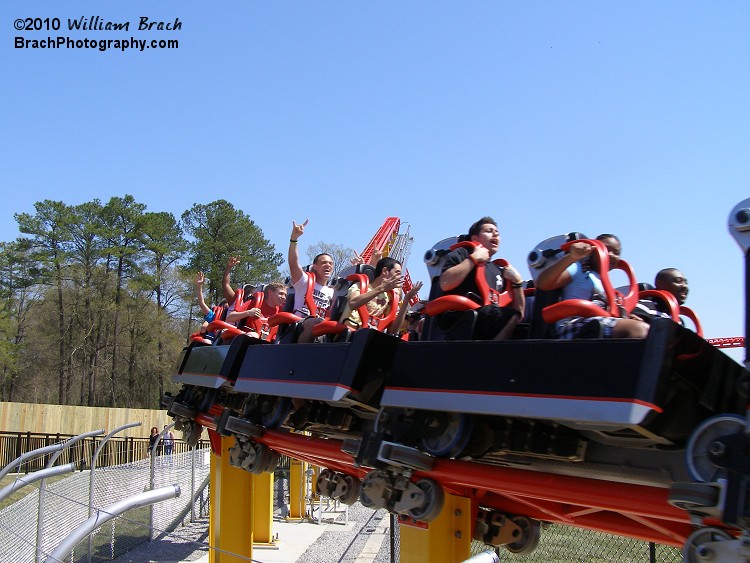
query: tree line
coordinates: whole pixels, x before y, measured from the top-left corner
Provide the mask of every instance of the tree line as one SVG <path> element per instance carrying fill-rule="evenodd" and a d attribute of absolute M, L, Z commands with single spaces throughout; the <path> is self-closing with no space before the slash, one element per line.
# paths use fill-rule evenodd
<path fill-rule="evenodd" d="M 221 300 L 221 278 L 229 255 L 241 258 L 232 275 L 237 280 L 263 283 L 279 279 L 283 257 L 265 237 L 255 221 L 225 200 L 193 205 L 178 218 L 167 212 L 150 212 L 129 194 L 103 203 L 96 199 L 76 206 L 49 200 L 35 203 L 33 212 L 14 215 L 21 235 L 12 242 L 0 243 L 0 400 L 94 406 L 158 408 L 161 395 L 171 388 L 170 379 L 189 334 L 196 330 L 198 311 L 194 297 L 194 275 L 200 269 L 208 278 L 206 302 L 217 303 Z"/>

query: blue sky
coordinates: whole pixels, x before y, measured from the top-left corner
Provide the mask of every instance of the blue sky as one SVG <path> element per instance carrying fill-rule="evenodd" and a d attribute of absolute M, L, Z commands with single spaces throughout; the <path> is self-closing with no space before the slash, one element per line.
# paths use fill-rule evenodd
<path fill-rule="evenodd" d="M 727 216 L 735 204 L 749 196 L 750 3 L 744 2 L 280 2 L 180 0 L 39 0 L 0 3 L 3 37 L 0 94 L 4 132 L 0 145 L 6 203 L 0 211 L 0 241 L 17 237 L 14 212 L 33 212 L 33 202 L 50 198 L 73 204 L 131 194 L 151 210 L 179 214 L 195 204 L 226 197 L 249 215 L 284 253 L 292 220 L 311 219 L 303 242 L 328 241 L 362 250 L 386 216 L 397 216 L 410 224 L 415 243 L 408 267 L 414 279 L 426 279 L 421 255 L 433 242 L 464 231 L 478 217 L 488 213 L 498 220 L 504 241 L 498 254 L 525 270 L 525 257 L 538 241 L 565 231 L 616 232 L 623 240 L 623 253 L 643 281 L 651 281 L 660 267 L 675 266 L 686 272 L 692 288 L 688 303 L 700 314 L 707 337 L 742 335 L 744 329 L 743 256 L 727 232 Z M 179 39 L 178 50 L 115 51 L 14 48 L 14 38 L 41 39 L 61 34 L 76 39 Z M 129 32 L 67 31 L 67 20 L 84 16 L 132 24 Z M 15 32 L 12 21 L 25 17 L 61 18 L 61 31 Z M 141 17 L 184 24 L 180 31 L 136 31 Z"/>

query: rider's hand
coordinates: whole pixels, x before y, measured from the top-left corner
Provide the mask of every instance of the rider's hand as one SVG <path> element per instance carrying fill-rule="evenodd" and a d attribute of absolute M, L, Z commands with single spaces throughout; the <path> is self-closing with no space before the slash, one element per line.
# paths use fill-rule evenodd
<path fill-rule="evenodd" d="M 290 240 L 297 240 L 304 232 L 305 227 L 308 223 L 309 219 L 306 219 L 302 224 L 298 224 L 293 220 L 293 228 L 291 233 Z"/>

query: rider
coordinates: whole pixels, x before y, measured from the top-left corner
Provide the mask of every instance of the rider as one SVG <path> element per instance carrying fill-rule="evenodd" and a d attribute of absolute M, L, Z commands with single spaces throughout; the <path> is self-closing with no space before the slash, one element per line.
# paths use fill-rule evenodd
<path fill-rule="evenodd" d="M 227 314 L 226 321 L 229 323 L 235 323 L 239 328 L 246 325 L 260 330 L 259 334 L 257 330 L 250 331 L 248 335 L 265 339 L 270 330 L 267 323 L 267 319 L 282 310 L 286 301 L 287 293 L 286 286 L 280 282 L 273 282 L 266 285 L 263 290 L 263 298 L 259 308 L 256 303 L 251 303 L 248 308 L 242 311 L 237 311 L 233 309 Z M 255 301 L 255 294 L 245 295 L 243 301 L 251 300 Z M 253 326 L 257 323 L 251 323 L 255 319 L 265 319 L 266 322 L 259 323 L 259 326 Z"/>
<path fill-rule="evenodd" d="M 364 305 L 371 317 L 380 318 L 386 317 L 392 312 L 393 308 L 401 304 L 396 317 L 386 331 L 393 334 L 397 334 L 407 312 L 409 301 L 421 288 L 421 282 L 417 282 L 402 299 L 401 294 L 401 288 L 403 284 L 402 269 L 402 264 L 393 258 L 387 257 L 379 260 L 375 266 L 374 278 L 366 291 L 363 294 L 359 283 L 354 283 L 348 290 L 346 307 L 341 316 L 341 322 L 351 329 L 356 330 L 362 327 L 362 320 L 358 309 Z M 394 300 L 391 297 L 391 290 L 395 290 Z"/>
<path fill-rule="evenodd" d="M 478 243 L 473 250 L 460 246 L 447 255 L 439 281 L 439 287 L 444 295 L 477 295 L 481 293 L 475 277 L 475 269 L 480 264 L 485 264 L 485 277 L 491 289 L 500 292 L 504 290 L 506 282 L 510 284 L 514 300 L 507 306 L 501 307 L 496 304 L 482 305 L 477 311 L 478 315 L 473 335 L 473 339 L 488 340 L 501 340 L 510 337 L 524 310 L 525 302 L 522 277 L 512 265 L 501 267 L 491 261 L 499 246 L 501 238 L 495 220 L 490 217 L 482 217 L 470 227 L 467 240 Z M 457 312 L 450 311 L 437 316 L 437 322 L 441 329 L 448 330 L 457 320 Z"/>
<path fill-rule="evenodd" d="M 537 288 L 544 291 L 562 289 L 562 299 L 580 299 L 598 301 L 605 292 L 599 273 L 593 246 L 585 241 L 573 242 L 566 254 L 559 260 L 541 272 L 536 283 Z M 624 318 L 597 316 L 593 317 L 570 316 L 557 322 L 555 328 L 558 338 L 570 339 L 591 334 L 592 327 L 596 329 L 594 333 L 607 338 L 643 338 L 648 334 L 649 325 L 638 317 Z M 602 234 L 597 237 L 607 248 L 609 254 L 610 270 L 620 262 L 621 244 L 619 238 L 611 234 Z"/>
<path fill-rule="evenodd" d="M 333 272 L 334 261 L 332 256 L 326 253 L 318 254 L 313 260 L 310 271 L 315 277 L 312 297 L 317 310 L 314 317 L 304 301 L 307 293 L 309 273 L 302 268 L 299 262 L 297 245 L 299 237 L 303 235 L 308 219 L 301 224 L 294 222 L 290 238 L 288 253 L 288 263 L 291 275 L 292 286 L 295 290 L 293 312 L 304 319 L 302 326 L 302 331 L 298 338 L 298 342 L 313 342 L 312 328 L 323 320 L 332 303 L 335 288 L 327 286 Z"/>
<path fill-rule="evenodd" d="M 687 298 L 689 292 L 688 281 L 684 274 L 679 270 L 675 268 L 666 268 L 659 271 L 656 275 L 654 284 L 656 289 L 666 291 L 674 295 L 680 305 L 684 304 Z"/>

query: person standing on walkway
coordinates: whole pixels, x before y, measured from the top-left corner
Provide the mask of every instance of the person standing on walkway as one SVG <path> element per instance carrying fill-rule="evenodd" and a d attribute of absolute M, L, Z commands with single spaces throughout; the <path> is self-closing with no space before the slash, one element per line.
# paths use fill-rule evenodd
<path fill-rule="evenodd" d="M 172 454 L 174 447 L 174 435 L 172 431 L 168 430 L 168 426 L 164 424 L 164 428 L 166 431 L 163 438 L 164 452 L 167 456 Z"/>

